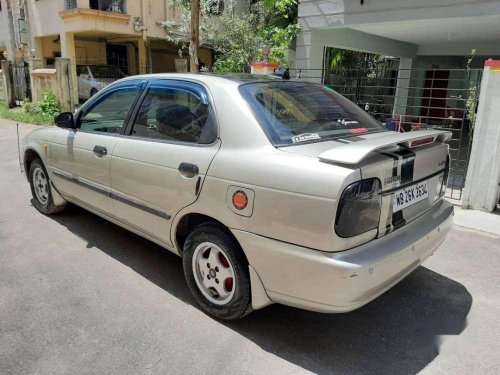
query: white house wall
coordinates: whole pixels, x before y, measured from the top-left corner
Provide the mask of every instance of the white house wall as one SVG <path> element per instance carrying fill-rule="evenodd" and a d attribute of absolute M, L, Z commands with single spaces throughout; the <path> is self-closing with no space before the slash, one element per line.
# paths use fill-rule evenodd
<path fill-rule="evenodd" d="M 3 50 L 7 50 L 9 54 L 11 53 L 10 48 L 11 47 L 10 40 L 11 40 L 10 35 L 8 15 L 7 8 L 7 4 L 6 0 L 0 0 L 1 5 L 0 16 L 0 54 Z"/>
<path fill-rule="evenodd" d="M 359 0 L 301 0 L 299 7 L 299 15 L 305 31 L 311 30 L 313 28 L 346 26 L 359 24 L 397 21 L 461 17 L 465 15 L 476 16 L 498 13 L 499 7 L 498 1 L 492 0 L 416 0 L 365 0 L 363 6 Z"/>

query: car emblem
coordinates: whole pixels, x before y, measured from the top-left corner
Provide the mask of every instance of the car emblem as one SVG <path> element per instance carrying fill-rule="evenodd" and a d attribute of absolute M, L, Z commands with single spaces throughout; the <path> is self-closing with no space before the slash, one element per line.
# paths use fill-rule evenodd
<path fill-rule="evenodd" d="M 392 176 L 387 178 L 384 181 L 384 185 L 393 185 L 401 182 L 401 177 L 399 176 Z"/>

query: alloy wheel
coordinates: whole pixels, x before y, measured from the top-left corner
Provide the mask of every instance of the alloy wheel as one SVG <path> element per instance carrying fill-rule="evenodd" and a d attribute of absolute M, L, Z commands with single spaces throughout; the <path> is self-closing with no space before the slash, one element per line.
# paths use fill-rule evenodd
<path fill-rule="evenodd" d="M 36 197 L 40 204 L 44 205 L 47 204 L 49 197 L 49 193 L 48 180 L 46 176 L 44 171 L 38 166 L 33 172 L 32 176 L 34 189 Z"/>
<path fill-rule="evenodd" d="M 218 305 L 224 305 L 230 302 L 235 293 L 236 283 L 235 271 L 227 254 L 216 244 L 209 242 L 203 242 L 196 247 L 192 259 L 192 265 L 194 277 L 197 285 L 202 294 L 211 302 Z"/>

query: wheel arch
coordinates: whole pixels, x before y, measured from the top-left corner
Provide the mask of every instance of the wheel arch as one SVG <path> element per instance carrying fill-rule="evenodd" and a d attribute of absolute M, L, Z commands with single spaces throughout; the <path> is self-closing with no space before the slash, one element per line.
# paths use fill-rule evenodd
<path fill-rule="evenodd" d="M 201 213 L 193 212 L 186 213 L 176 221 L 174 232 L 174 242 L 179 254 L 182 255 L 185 240 L 190 232 L 198 225 L 205 223 L 211 223 L 222 228 L 240 245 L 236 238 L 229 229 L 229 227 L 219 220 L 211 216 Z M 242 250 L 244 255 L 243 248 Z"/>
<path fill-rule="evenodd" d="M 24 150 L 23 160 L 23 164 L 26 177 L 29 182 L 29 177 L 30 169 L 32 162 L 37 159 L 40 159 L 43 165 L 47 170 L 47 166 L 46 161 L 42 158 L 42 153 L 38 151 L 34 148 L 30 146 Z M 49 180 L 52 187 L 53 188 L 51 192 L 53 201 L 56 206 L 61 206 L 66 204 L 67 202 L 59 192 L 49 175 Z M 50 173 L 48 169 L 46 173 Z"/>
<path fill-rule="evenodd" d="M 23 164 L 25 172 L 26 177 L 29 178 L 29 169 L 30 171 L 31 164 L 35 159 L 39 158 L 42 162 L 43 164 L 43 160 L 41 156 L 38 151 L 37 151 L 33 148 L 29 147 L 24 151 L 23 160 Z"/>

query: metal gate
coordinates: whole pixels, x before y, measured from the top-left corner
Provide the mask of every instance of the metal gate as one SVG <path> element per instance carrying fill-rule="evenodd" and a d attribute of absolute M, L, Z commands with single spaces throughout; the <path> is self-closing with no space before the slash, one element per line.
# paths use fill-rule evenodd
<path fill-rule="evenodd" d="M 31 93 L 30 78 L 30 74 L 28 64 L 24 65 L 15 65 L 12 67 L 13 91 L 14 99 L 17 105 L 20 105 L 25 98 L 32 99 Z"/>
<path fill-rule="evenodd" d="M 316 70 L 301 70 L 291 71 L 291 77 L 298 79 L 319 80 L 356 103 L 385 125 L 388 129 L 404 132 L 426 129 L 440 129 L 453 132 L 450 142 L 450 171 L 446 195 L 447 197 L 460 200 L 466 177 L 479 96 L 482 73 L 482 69 L 404 69 L 392 68 L 368 69 Z"/>

